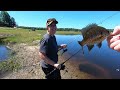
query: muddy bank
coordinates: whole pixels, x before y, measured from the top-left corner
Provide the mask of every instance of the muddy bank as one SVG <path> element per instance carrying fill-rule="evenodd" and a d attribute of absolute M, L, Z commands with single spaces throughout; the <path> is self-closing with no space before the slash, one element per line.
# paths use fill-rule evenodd
<path fill-rule="evenodd" d="M 20 70 L 11 72 L 0 76 L 0 78 L 5 79 L 44 79 L 44 75 L 45 76 L 41 69 L 40 65 L 39 63 L 40 59 L 38 55 L 39 45 L 33 46 L 29 46 L 26 44 L 15 44 L 9 47 L 14 51 L 15 51 L 15 52 L 17 59 L 21 64 L 22 68 Z M 75 62 L 72 62 L 70 59 L 70 61 L 65 63 L 66 67 L 67 68 L 63 71 L 61 70 L 62 79 L 95 79 L 96 77 L 87 73 L 83 72 L 80 72 L 79 67 L 76 66 Z M 60 57 L 58 58 L 62 58 L 64 57 Z M 62 62 L 61 60 L 60 62 Z"/>

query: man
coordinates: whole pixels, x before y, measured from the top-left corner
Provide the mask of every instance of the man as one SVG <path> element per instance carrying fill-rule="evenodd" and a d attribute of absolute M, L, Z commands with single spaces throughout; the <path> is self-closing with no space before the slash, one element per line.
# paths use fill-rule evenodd
<path fill-rule="evenodd" d="M 116 26 L 114 29 L 113 34 L 112 32 L 108 38 L 107 37 L 108 46 L 112 49 L 117 51 L 120 52 L 120 26 Z"/>
<path fill-rule="evenodd" d="M 45 78 L 48 79 L 61 79 L 60 68 L 61 70 L 61 65 L 57 63 L 58 61 L 58 55 L 57 53 L 60 48 L 66 48 L 67 46 L 68 45 L 64 44 L 58 46 L 57 43 L 56 38 L 54 34 L 56 33 L 57 28 L 56 24 L 58 24 L 58 22 L 55 18 L 51 18 L 47 20 L 46 25 L 47 29 L 47 33 L 45 34 L 40 42 L 40 44 L 39 55 L 42 60 L 41 61 L 41 65 L 42 69 L 46 76 L 47 75 L 49 76 Z M 56 68 L 57 68 L 54 72 L 49 75 L 48 75 L 51 71 L 55 69 Z"/>

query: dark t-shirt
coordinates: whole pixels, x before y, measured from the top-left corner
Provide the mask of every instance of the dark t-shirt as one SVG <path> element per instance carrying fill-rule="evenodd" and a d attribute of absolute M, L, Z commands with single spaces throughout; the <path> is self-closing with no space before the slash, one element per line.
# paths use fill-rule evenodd
<path fill-rule="evenodd" d="M 41 40 L 40 41 L 40 47 L 39 52 L 41 52 L 45 53 L 47 57 L 54 61 L 56 64 L 58 61 L 58 56 L 57 51 L 58 53 L 58 47 L 57 43 L 56 38 L 55 36 L 52 36 L 48 34 L 45 34 Z M 47 68 L 51 66 L 52 65 L 47 64 L 44 60 L 41 60 L 41 66 L 45 68 Z"/>

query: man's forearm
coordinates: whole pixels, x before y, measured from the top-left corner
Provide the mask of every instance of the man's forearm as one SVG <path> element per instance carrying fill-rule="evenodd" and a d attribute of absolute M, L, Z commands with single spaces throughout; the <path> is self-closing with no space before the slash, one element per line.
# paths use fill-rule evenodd
<path fill-rule="evenodd" d="M 51 60 L 44 54 L 40 53 L 40 58 L 44 60 L 46 63 L 51 65 L 54 66 L 55 62 Z"/>

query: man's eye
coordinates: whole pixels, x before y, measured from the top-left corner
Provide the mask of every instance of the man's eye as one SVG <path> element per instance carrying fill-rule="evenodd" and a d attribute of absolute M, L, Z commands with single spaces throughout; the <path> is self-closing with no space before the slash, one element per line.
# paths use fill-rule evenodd
<path fill-rule="evenodd" d="M 50 26 L 53 27 L 55 27 L 55 25 Z"/>

